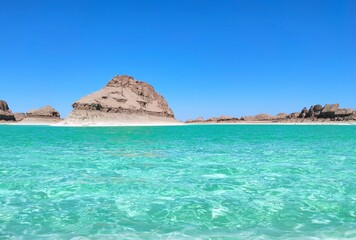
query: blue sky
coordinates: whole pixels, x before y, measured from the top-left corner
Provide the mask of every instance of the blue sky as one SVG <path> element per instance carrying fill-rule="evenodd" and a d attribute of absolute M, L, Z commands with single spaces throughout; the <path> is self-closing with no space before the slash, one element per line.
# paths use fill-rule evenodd
<path fill-rule="evenodd" d="M 116 74 L 127 74 L 153 85 L 167 100 L 179 120 L 185 120 L 189 118 L 218 116 L 222 114 L 238 116 L 266 113 L 292 112 L 313 104 L 339 103 L 344 107 L 356 107 L 356 1 L 336 0 L 332 1 L 324 0 L 236 0 L 212 1 L 206 0 L 132 1 L 86 0 L 33 0 L 0 0 L 0 99 L 6 100 L 14 112 L 23 112 L 50 104 L 66 116 L 71 110 L 71 104 L 81 97 L 101 88 Z"/>

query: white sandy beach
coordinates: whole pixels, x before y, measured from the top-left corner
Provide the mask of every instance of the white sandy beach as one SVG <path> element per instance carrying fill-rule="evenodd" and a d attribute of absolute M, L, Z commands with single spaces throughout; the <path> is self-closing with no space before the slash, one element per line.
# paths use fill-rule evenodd
<path fill-rule="evenodd" d="M 356 125 L 356 122 L 301 122 L 283 122 L 261 121 L 244 121 L 233 123 L 187 123 L 176 121 L 163 121 L 159 122 L 155 121 L 101 121 L 93 122 L 87 121 L 83 122 L 77 121 L 68 123 L 64 120 L 59 122 L 43 121 L 31 121 L 9 122 L 0 122 L 1 125 L 7 125 L 30 126 L 41 126 L 68 127 L 113 127 L 136 126 L 182 126 L 205 125 Z"/>

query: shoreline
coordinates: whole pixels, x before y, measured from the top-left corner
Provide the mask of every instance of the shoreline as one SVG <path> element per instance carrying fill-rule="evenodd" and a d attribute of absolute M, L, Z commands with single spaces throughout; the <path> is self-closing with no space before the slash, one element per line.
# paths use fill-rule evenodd
<path fill-rule="evenodd" d="M 59 122 L 60 123 L 42 122 L 0 122 L 0 125 L 23 126 L 40 126 L 63 127 L 143 127 L 166 126 L 191 126 L 198 125 L 196 126 L 209 125 L 302 125 L 300 126 L 307 125 L 334 125 L 351 126 L 356 125 L 356 122 L 353 121 L 349 122 L 288 122 L 283 122 L 261 121 L 243 121 L 245 122 L 225 123 L 213 123 L 215 122 L 207 123 L 199 123 L 169 122 L 165 123 L 161 122 L 156 123 L 140 122 L 129 123 L 125 122 L 116 122 L 118 123 L 110 122 L 89 123 L 77 124 L 67 124 Z"/>
<path fill-rule="evenodd" d="M 245 121 L 247 122 L 235 123 L 185 123 L 185 125 L 356 125 L 356 122 L 348 122 L 350 123 L 342 122 L 271 122 L 251 121 Z"/>

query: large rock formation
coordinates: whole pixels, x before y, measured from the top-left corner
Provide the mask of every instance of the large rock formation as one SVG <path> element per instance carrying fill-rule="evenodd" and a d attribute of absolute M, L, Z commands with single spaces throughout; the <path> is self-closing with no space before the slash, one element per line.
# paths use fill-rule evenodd
<path fill-rule="evenodd" d="M 9 107 L 6 101 L 2 100 L 0 100 L 0 121 L 15 121 L 15 116 L 14 116 L 9 108 Z"/>
<path fill-rule="evenodd" d="M 113 125 L 130 124 L 169 122 L 176 122 L 173 112 L 168 105 L 166 99 L 156 92 L 152 86 L 144 82 L 138 81 L 129 76 L 124 75 L 122 76 L 115 76 L 105 87 L 98 91 L 90 94 L 80 99 L 72 105 L 73 110 L 63 124 L 90 124 L 98 124 L 105 123 Z"/>

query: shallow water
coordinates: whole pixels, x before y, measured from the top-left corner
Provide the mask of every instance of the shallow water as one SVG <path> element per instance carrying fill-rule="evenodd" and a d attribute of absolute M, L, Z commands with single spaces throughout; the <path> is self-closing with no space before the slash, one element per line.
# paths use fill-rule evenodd
<path fill-rule="evenodd" d="M 213 126 L 129 127 L 83 128 L 27 126 L 0 126 L 0 239 L 199 239 L 356 239 L 356 126 L 316 126 L 221 125 Z"/>

